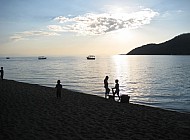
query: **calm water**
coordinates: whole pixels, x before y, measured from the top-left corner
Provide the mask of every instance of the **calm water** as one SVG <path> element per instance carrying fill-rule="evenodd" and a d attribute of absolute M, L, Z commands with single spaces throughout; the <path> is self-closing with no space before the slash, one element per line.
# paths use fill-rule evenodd
<path fill-rule="evenodd" d="M 106 57 L 97 57 L 96 60 L 88 60 L 84 57 L 49 57 L 45 60 L 39 60 L 35 57 L 14 57 L 10 59 L 0 58 L 0 66 L 3 66 L 5 71 L 5 78 L 25 82 L 43 85 L 51 87 L 55 87 L 56 81 L 60 79 L 64 87 L 68 89 L 80 91 L 89 94 L 95 94 L 104 97 L 103 81 L 105 76 L 109 75 L 109 86 L 110 88 L 114 86 L 114 80 L 119 79 L 120 88 L 121 94 L 129 94 L 131 97 L 131 102 L 149 105 L 184 112 L 190 112 L 190 56 L 134 56 L 116 55 L 118 56 Z"/>

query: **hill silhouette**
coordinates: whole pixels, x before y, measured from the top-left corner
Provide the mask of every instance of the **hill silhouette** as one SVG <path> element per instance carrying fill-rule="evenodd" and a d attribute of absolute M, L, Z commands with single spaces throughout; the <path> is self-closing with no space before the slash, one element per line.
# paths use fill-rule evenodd
<path fill-rule="evenodd" d="M 173 39 L 167 41 L 159 44 L 150 44 L 144 45 L 140 47 L 134 49 L 130 51 L 127 55 L 190 55 L 190 33 L 185 33 L 187 34 L 182 34 L 173 38 Z"/>

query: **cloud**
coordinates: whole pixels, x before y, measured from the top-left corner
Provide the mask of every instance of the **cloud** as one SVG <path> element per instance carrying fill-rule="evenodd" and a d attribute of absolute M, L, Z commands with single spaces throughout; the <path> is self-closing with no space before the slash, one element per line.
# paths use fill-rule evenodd
<path fill-rule="evenodd" d="M 50 30 L 56 32 L 58 31 L 71 32 L 75 32 L 80 34 L 89 35 L 98 35 L 103 34 L 125 28 L 130 29 L 138 28 L 146 24 L 150 24 L 151 20 L 156 16 L 160 14 L 148 8 L 137 12 L 131 13 L 105 13 L 99 14 L 89 13 L 84 15 L 73 17 L 69 17 L 59 16 L 54 18 L 53 20 L 59 23 L 61 25 L 50 25 L 46 27 Z"/>
<path fill-rule="evenodd" d="M 184 11 L 182 10 L 169 10 L 171 11 L 166 11 L 163 13 L 162 13 L 161 17 L 166 19 L 169 20 L 167 19 L 172 18 L 172 15 L 176 15 L 176 16 L 184 13 Z"/>
<path fill-rule="evenodd" d="M 10 40 L 14 41 L 18 41 L 23 39 L 21 35 L 18 35 L 16 34 L 12 36 L 11 35 Z"/>
<path fill-rule="evenodd" d="M 64 32 L 65 31 L 66 32 L 70 29 L 67 27 L 63 27 L 59 25 L 48 25 L 47 27 L 50 31 L 59 32 Z"/>
<path fill-rule="evenodd" d="M 88 13 L 83 15 L 75 16 L 75 17 L 71 15 L 67 17 L 61 16 L 56 17 L 52 20 L 57 23 L 55 24 L 57 25 L 47 25 L 47 31 L 43 30 L 29 31 L 21 32 L 17 33 L 9 38 L 13 41 L 17 41 L 21 40 L 32 39 L 42 37 L 57 36 L 61 34 L 61 32 L 71 32 L 84 35 L 100 35 L 122 29 L 133 29 L 138 28 L 144 26 L 142 25 L 150 24 L 152 20 L 155 16 L 159 15 L 159 13 L 152 10 L 153 9 L 146 8 L 148 9 L 143 9 L 137 12 L 134 12 L 130 13 L 124 10 L 118 9 L 114 11 L 107 13 L 102 13 L 98 14 L 92 13 Z"/>
<path fill-rule="evenodd" d="M 17 41 L 21 40 L 34 38 L 37 37 L 42 37 L 55 36 L 60 35 L 58 33 L 54 32 L 39 31 L 27 31 L 23 32 L 17 33 L 10 37 L 11 40 L 13 41 Z"/>

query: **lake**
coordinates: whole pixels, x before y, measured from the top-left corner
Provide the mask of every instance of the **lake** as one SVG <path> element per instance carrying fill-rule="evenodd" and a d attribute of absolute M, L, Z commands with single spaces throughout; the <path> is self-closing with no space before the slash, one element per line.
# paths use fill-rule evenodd
<path fill-rule="evenodd" d="M 127 94 L 131 96 L 130 102 L 135 103 L 142 104 L 183 112 L 190 112 L 190 56 L 175 56 L 171 55 L 165 56 L 158 56 L 160 55 L 152 56 L 140 55 L 138 56 L 116 55 L 114 56 L 96 56 L 96 60 L 87 60 L 86 57 L 49 57 L 44 60 L 40 60 L 36 57 L 11 57 L 9 60 L 4 57 L 0 57 L 0 66 L 4 66 L 5 75 L 5 79 L 10 79 L 29 83 L 42 85 L 50 87 L 55 87 L 57 79 L 60 79 L 63 87 L 72 90 L 104 97 L 104 89 L 103 80 L 107 74 L 109 77 L 109 86 L 110 88 L 114 87 L 114 83 L 115 79 L 119 79 L 120 91 L 121 94 Z"/>

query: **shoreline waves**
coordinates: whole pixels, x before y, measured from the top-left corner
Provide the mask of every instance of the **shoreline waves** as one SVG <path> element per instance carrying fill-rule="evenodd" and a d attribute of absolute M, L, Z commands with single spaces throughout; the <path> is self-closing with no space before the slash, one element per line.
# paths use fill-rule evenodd
<path fill-rule="evenodd" d="M 1 128 L 0 139 L 50 139 L 54 140 L 59 139 L 75 139 L 79 140 L 96 139 L 108 139 L 112 140 L 119 139 L 144 140 L 153 139 L 171 140 L 175 139 L 182 140 L 190 140 L 190 114 L 172 111 L 141 105 L 129 103 L 129 104 L 120 103 L 105 99 L 101 97 L 72 91 L 66 89 L 62 89 L 62 99 L 56 99 L 56 90 L 57 89 L 38 85 L 19 82 L 5 79 L 4 81 L 0 80 L 0 108 L 1 112 L 0 116 L 1 120 L 0 130 Z"/>

